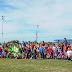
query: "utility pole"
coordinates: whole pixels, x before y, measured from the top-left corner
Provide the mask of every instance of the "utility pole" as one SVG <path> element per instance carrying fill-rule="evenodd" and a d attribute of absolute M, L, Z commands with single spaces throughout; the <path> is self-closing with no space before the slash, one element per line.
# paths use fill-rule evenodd
<path fill-rule="evenodd" d="M 2 46 L 3 44 L 3 25 L 5 16 L 2 16 Z"/>
<path fill-rule="evenodd" d="M 38 40 L 38 29 L 39 25 L 37 25 L 36 37 L 36 43 Z"/>

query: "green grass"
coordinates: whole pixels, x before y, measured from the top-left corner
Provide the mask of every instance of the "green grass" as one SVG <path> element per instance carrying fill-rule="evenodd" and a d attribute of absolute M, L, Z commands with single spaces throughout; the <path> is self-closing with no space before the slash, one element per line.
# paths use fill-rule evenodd
<path fill-rule="evenodd" d="M 72 72 L 72 62 L 67 60 L 31 60 L 17 59 L 19 60 L 13 59 L 0 59 L 0 72 Z"/>

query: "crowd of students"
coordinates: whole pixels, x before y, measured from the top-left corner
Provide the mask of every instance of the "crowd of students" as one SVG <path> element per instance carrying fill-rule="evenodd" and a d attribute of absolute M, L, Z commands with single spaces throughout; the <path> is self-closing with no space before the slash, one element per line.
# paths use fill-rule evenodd
<path fill-rule="evenodd" d="M 72 47 L 71 47 L 69 43 L 68 45 L 66 38 L 64 38 L 64 42 L 63 43 L 59 43 L 55 45 L 54 43 L 52 44 L 49 43 L 47 44 L 46 45 L 44 41 L 39 44 L 40 43 L 36 43 L 36 45 L 34 42 L 30 42 L 30 40 L 28 43 L 24 43 L 24 40 L 22 43 L 16 44 L 4 44 L 1 46 L 0 47 L 0 58 L 8 58 L 23 59 L 65 59 L 72 60 Z"/>

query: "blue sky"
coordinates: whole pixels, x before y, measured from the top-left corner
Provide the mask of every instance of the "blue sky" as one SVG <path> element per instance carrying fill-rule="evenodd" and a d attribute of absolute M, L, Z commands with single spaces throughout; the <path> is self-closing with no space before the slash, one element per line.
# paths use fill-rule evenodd
<path fill-rule="evenodd" d="M 2 29 L 2 24 L 1 17 L 2 15 L 5 16 L 4 27 L 4 40 L 6 41 L 15 40 L 13 39 L 18 40 L 23 41 L 21 40 L 28 41 L 32 41 L 36 40 L 36 30 L 37 30 L 36 26 L 37 24 L 39 25 L 38 34 L 38 40 L 39 42 L 44 40 L 45 41 L 52 41 L 56 39 L 63 39 L 65 36 L 67 39 L 71 39 L 72 37 L 72 27 L 71 29 L 72 25 L 72 0 L 0 0 L 0 41 L 2 41 L 2 33 L 1 35 Z"/>

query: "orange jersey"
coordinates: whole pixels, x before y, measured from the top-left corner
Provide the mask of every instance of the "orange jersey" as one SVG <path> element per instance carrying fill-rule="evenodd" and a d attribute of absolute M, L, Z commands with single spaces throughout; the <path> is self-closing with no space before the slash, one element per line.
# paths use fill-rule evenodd
<path fill-rule="evenodd" d="M 39 49 L 40 48 L 38 44 L 36 45 Z"/>
<path fill-rule="evenodd" d="M 66 49 L 66 46 L 63 46 L 63 51 L 67 50 Z"/>
<path fill-rule="evenodd" d="M 72 50 L 72 47 L 69 48 Z"/>
<path fill-rule="evenodd" d="M 30 49 L 32 49 L 32 46 L 30 44 Z"/>
<path fill-rule="evenodd" d="M 21 46 L 19 43 L 19 48 Z"/>

